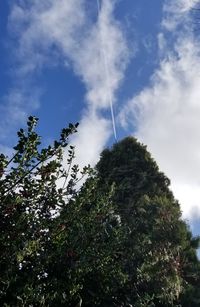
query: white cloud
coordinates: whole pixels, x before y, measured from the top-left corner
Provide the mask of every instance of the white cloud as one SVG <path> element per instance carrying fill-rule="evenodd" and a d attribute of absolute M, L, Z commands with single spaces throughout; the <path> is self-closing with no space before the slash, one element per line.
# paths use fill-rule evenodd
<path fill-rule="evenodd" d="M 11 157 L 13 153 L 12 149 L 10 147 L 6 146 L 0 144 L 0 153 L 2 153 L 6 156 Z"/>
<path fill-rule="evenodd" d="M 84 166 L 89 164 L 91 165 L 95 165 L 100 154 L 103 148 L 111 135 L 111 126 L 107 119 L 100 118 L 97 114 L 93 114 L 85 114 L 82 119 L 78 131 L 79 131 L 73 139 L 73 142 L 76 146 L 76 152 L 75 150 L 76 159 L 75 163 L 77 163 L 80 167 L 84 167 Z"/>
<path fill-rule="evenodd" d="M 113 16 L 114 5 L 115 1 L 108 0 L 102 2 L 102 8 L 100 12 L 99 19 L 97 23 L 90 32 L 89 35 L 83 43 L 83 47 L 80 51 L 76 61 L 77 72 L 82 74 L 84 81 L 88 88 L 87 99 L 89 103 L 99 109 L 104 107 L 109 108 L 109 94 L 114 101 L 115 97 L 115 93 L 119 86 L 121 80 L 122 80 L 128 57 L 128 52 L 125 40 L 120 26 Z M 109 83 L 107 79 L 103 56 L 105 52 L 109 78 Z"/>
<path fill-rule="evenodd" d="M 195 221 L 200 219 L 200 209 L 199 211 L 200 205 L 200 187 L 198 184 L 184 183 L 180 183 L 180 184 L 175 182 L 173 185 L 173 189 L 175 192 L 177 199 L 180 201 L 183 213 L 183 218 L 191 220 L 191 222 Z"/>
<path fill-rule="evenodd" d="M 136 131 L 136 136 L 143 142 L 147 144 L 149 149 L 158 163 L 162 171 L 164 171 L 171 180 L 173 190 L 176 197 L 180 200 L 183 212 L 183 216 L 189 219 L 200 216 L 200 119 L 200 43 L 194 37 L 188 25 L 184 25 L 182 32 L 179 28 L 179 33 L 174 33 L 176 38 L 174 45 L 167 46 L 167 41 L 164 39 L 165 31 L 159 35 L 161 49 L 162 47 L 160 66 L 153 74 L 150 85 L 129 101 L 120 114 L 121 122 L 124 126 L 131 124 Z M 184 12 L 191 7 L 192 1 L 181 1 L 168 1 L 170 11 L 174 6 L 175 10 L 171 16 L 173 24 L 176 9 L 182 7 Z M 186 20 L 188 15 L 182 15 L 182 20 Z M 169 14 L 167 17 L 169 22 Z"/>
<path fill-rule="evenodd" d="M 180 0 L 176 1 L 168 0 L 167 2 L 166 0 L 164 5 L 163 10 L 165 14 L 165 18 L 163 19 L 162 24 L 167 30 L 172 31 L 176 30 L 176 27 L 181 24 L 181 27 L 188 27 L 188 21 L 189 21 L 187 13 L 199 3 L 199 0 Z"/>
<path fill-rule="evenodd" d="M 48 0 L 44 2 L 37 0 L 33 0 L 28 6 L 26 1 L 19 1 L 13 6 L 9 21 L 9 27 L 18 41 L 18 46 L 16 53 L 18 64 L 18 77 L 24 78 L 44 69 L 47 66 L 57 65 L 61 61 L 67 70 L 70 65 L 74 72 L 84 83 L 86 90 L 86 94 L 85 98 L 86 104 L 81 121 L 79 136 L 75 138 L 77 143 L 79 155 L 83 157 L 81 151 L 86 152 L 86 147 L 91 148 L 87 153 L 86 158 L 87 162 L 94 162 L 99 152 L 105 144 L 110 134 L 110 120 L 101 118 L 101 111 L 109 108 L 110 104 L 109 97 L 115 102 L 116 94 L 124 75 L 125 70 L 129 57 L 127 45 L 124 35 L 119 22 L 115 20 L 113 12 L 115 8 L 116 0 L 102 0 L 102 6 L 97 21 L 93 22 L 90 15 L 87 11 L 88 4 L 86 0 L 59 0 L 61 1 Z M 106 57 L 109 80 L 106 75 L 102 50 L 106 55 Z M 97 7 L 93 6 L 96 8 L 96 18 L 97 16 Z"/>
<path fill-rule="evenodd" d="M 16 127 L 19 122 L 24 124 L 27 118 L 27 113 L 28 109 L 37 109 L 39 106 L 39 100 L 41 93 L 41 91 L 37 89 L 33 89 L 29 88 L 25 89 L 19 85 L 20 88 L 14 87 L 10 90 L 9 94 L 2 98 L 0 109 L 0 139 L 8 144 L 8 139 L 14 139 L 11 135 L 12 129 Z"/>
<path fill-rule="evenodd" d="M 52 54 L 53 47 L 56 47 L 60 57 L 67 56 L 74 53 L 76 48 L 79 49 L 79 40 L 83 32 L 86 21 L 85 11 L 82 0 L 64 0 L 58 1 L 48 0 L 44 2 L 33 0 L 28 6 L 26 1 L 18 1 L 18 4 L 14 5 L 9 20 L 9 27 L 18 40 L 18 46 L 16 54 L 18 61 L 20 72 L 26 74 L 42 68 L 46 65 L 55 65 L 54 60 L 56 63 L 55 53 Z"/>

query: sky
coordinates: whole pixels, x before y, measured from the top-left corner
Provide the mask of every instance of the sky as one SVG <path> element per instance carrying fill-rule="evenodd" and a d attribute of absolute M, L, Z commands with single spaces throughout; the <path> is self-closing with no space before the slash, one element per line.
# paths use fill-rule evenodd
<path fill-rule="evenodd" d="M 199 22 L 200 14 L 198 0 L 44 0 L 1 0 L 0 8 L 0 151 L 9 154 L 16 140 L 16 130 L 24 126 L 28 115 L 37 115 L 40 120 L 38 129 L 45 142 L 49 143 L 59 135 L 60 130 L 70 122 L 80 122 L 79 131 L 71 140 L 76 146 L 76 159 L 82 166 L 88 164 L 95 165 L 103 148 L 112 144 L 129 135 L 136 137 L 145 144 L 160 168 L 171 179 L 171 188 L 175 196 L 180 202 L 183 216 L 190 224 L 194 235 L 200 234 L 200 26 Z"/>

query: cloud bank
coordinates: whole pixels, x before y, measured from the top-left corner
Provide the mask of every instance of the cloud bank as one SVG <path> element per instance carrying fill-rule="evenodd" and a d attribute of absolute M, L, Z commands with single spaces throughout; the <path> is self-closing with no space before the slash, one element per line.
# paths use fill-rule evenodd
<path fill-rule="evenodd" d="M 74 141 L 77 145 L 77 158 L 80 162 L 85 151 L 83 163 L 90 163 L 94 161 L 112 133 L 110 119 L 106 119 L 101 116 L 101 111 L 109 109 L 109 95 L 115 104 L 116 99 L 116 93 L 123 78 L 129 57 L 127 45 L 121 26 L 115 19 L 113 14 L 116 4 L 116 0 L 102 0 L 101 4 L 101 8 L 98 15 L 97 4 L 95 1 L 90 6 L 86 0 L 62 0 L 58 1 L 50 0 L 45 1 L 35 0 L 28 2 L 22 0 L 13 5 L 9 20 L 9 28 L 18 44 L 18 46 L 14 55 L 17 60 L 17 74 L 19 79 L 23 80 L 32 77 L 42 71 L 47 67 L 61 63 L 67 68 L 72 68 L 75 74 L 81 79 L 85 86 L 86 91 L 85 98 L 85 106 L 80 124 L 80 133 L 76 136 Z M 103 56 L 103 51 L 106 55 L 109 77 L 109 83 L 105 75 L 105 68 Z M 90 146 L 90 150 L 85 149 Z"/>
<path fill-rule="evenodd" d="M 150 85 L 142 90 L 138 95 L 133 97 L 126 105 L 123 109 L 120 115 L 121 123 L 124 127 L 129 126 L 136 127 L 135 135 L 146 144 L 161 168 L 171 180 L 171 186 L 176 198 L 180 201 L 182 208 L 184 218 L 191 219 L 200 218 L 200 119 L 200 42 L 192 33 L 189 11 L 196 3 L 196 1 L 183 0 L 175 1 L 171 1 L 167 0 L 164 7 L 164 12 L 163 27 L 161 32 L 158 36 L 161 57 L 159 67 L 152 76 Z M 171 44 L 166 38 L 167 35 L 173 35 L 175 43 Z M 178 27 L 182 24 L 182 30 Z M 173 34 L 168 32 L 173 30 Z"/>

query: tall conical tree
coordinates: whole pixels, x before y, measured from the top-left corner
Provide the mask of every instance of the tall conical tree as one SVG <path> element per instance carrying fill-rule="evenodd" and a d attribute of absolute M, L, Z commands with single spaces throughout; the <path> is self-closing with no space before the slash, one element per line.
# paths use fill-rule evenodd
<path fill-rule="evenodd" d="M 115 183 L 115 191 L 113 199 L 117 206 L 117 209 L 126 232 L 126 238 L 124 242 L 123 261 L 124 267 L 129 275 L 129 280 L 124 290 L 124 294 L 125 300 L 129 301 L 135 306 L 174 306 L 180 302 L 180 298 L 186 300 L 185 292 L 191 291 L 197 295 L 194 280 L 199 281 L 198 274 L 199 262 L 196 255 L 196 249 L 198 245 L 198 239 L 194 240 L 190 232 L 186 223 L 181 220 L 181 212 L 179 204 L 175 199 L 169 187 L 170 183 L 169 179 L 161 172 L 144 145 L 140 144 L 135 138 L 127 137 L 109 149 L 103 150 L 97 169 L 101 184 L 102 191 L 105 191 L 111 184 Z M 189 278 L 191 269 L 194 275 L 193 279 Z"/>
<path fill-rule="evenodd" d="M 97 168 L 101 182 L 104 186 L 105 183 L 109 185 L 115 182 L 116 188 L 115 199 L 119 206 L 119 211 L 129 210 L 139 200 L 141 196 L 148 195 L 149 197 L 160 196 L 165 196 L 169 199 L 175 202 L 172 193 L 169 188 L 170 182 L 168 178 L 160 171 L 155 161 L 154 161 L 144 145 L 140 144 L 135 138 L 127 137 L 120 142 L 114 145 L 112 149 L 107 149 L 102 152 L 100 161 L 97 165 Z"/>

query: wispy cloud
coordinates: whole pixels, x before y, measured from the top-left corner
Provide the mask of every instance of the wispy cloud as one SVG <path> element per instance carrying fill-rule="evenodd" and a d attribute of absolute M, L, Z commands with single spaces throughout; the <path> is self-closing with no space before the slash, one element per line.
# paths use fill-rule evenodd
<path fill-rule="evenodd" d="M 198 168 L 200 164 L 200 86 L 200 44 L 197 38 L 195 38 L 192 32 L 189 16 L 189 11 L 196 2 L 187 0 L 171 1 L 167 0 L 164 7 L 163 31 L 158 35 L 159 41 L 161 58 L 159 67 L 152 76 L 150 85 L 129 101 L 122 111 L 120 115 L 122 125 L 132 125 L 138 138 L 143 142 L 147 144 L 154 157 L 158 162 L 161 170 L 165 171 L 171 180 L 173 190 L 176 196 L 180 201 L 182 208 L 184 217 L 189 218 L 200 217 L 200 173 Z M 170 35 L 174 39 L 167 40 L 164 38 Z M 179 28 L 180 22 L 184 23 L 182 30 Z M 173 30 L 172 33 L 167 32 Z"/>
<path fill-rule="evenodd" d="M 176 30 L 179 25 L 181 24 L 182 30 L 185 26 L 186 29 L 188 26 L 189 16 L 187 15 L 190 10 L 194 8 L 199 2 L 199 0 L 179 0 L 175 2 L 176 1 L 168 0 L 170 1 L 165 1 L 165 3 L 163 7 L 163 11 L 165 15 L 163 19 L 162 23 L 165 28 L 170 31 Z"/>
<path fill-rule="evenodd" d="M 82 151 L 90 144 L 90 152 L 87 156 L 87 160 L 94 161 L 109 137 L 111 132 L 110 120 L 103 119 L 100 111 L 109 109 L 109 94 L 114 104 L 116 100 L 116 94 L 124 75 L 129 56 L 126 40 L 121 25 L 115 18 L 113 13 L 115 8 L 116 0 L 102 0 L 101 10 L 98 14 L 95 0 L 93 3 L 93 14 L 96 9 L 96 19 L 89 13 L 87 0 L 62 0 L 60 1 L 48 0 L 44 2 L 38 0 L 34 0 L 29 3 L 26 1 L 17 1 L 12 8 L 9 20 L 9 27 L 18 45 L 14 54 L 17 60 L 17 77 L 22 79 L 33 76 L 47 67 L 61 63 L 68 69 L 68 67 L 72 68 L 74 72 L 83 82 L 86 90 L 85 99 L 86 104 L 83 112 L 83 116 L 80 122 L 80 134 L 75 138 L 75 142 L 82 148 L 77 151 L 82 156 Z M 102 51 L 104 51 L 107 58 L 109 78 L 109 84 L 105 76 L 105 69 Z"/>
<path fill-rule="evenodd" d="M 1 99 L 0 112 L 0 141 L 8 145 L 11 140 L 10 145 L 15 137 L 11 135 L 13 131 L 19 123 L 24 124 L 27 118 L 27 113 L 30 109 L 33 110 L 37 109 L 39 107 L 39 103 L 41 92 L 41 90 L 36 88 L 34 89 L 29 87 L 25 88 L 26 79 L 25 81 L 24 79 L 23 86 L 20 85 L 12 87 L 7 95 L 6 95 Z"/>

